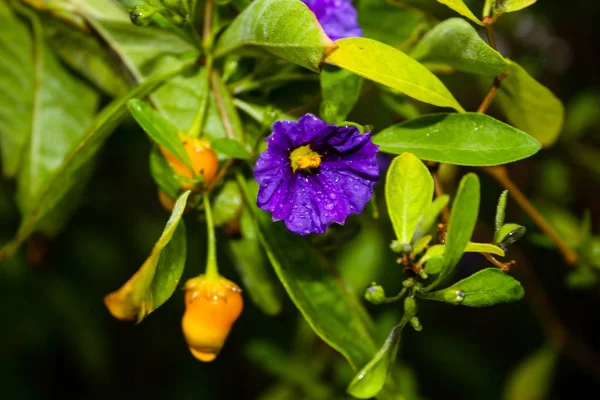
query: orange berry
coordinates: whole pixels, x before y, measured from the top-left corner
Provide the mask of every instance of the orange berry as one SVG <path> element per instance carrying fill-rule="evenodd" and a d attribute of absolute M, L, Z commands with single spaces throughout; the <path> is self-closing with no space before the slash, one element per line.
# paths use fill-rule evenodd
<path fill-rule="evenodd" d="M 218 161 L 216 153 L 211 148 L 209 142 L 201 139 L 189 137 L 184 135 L 180 135 L 191 162 L 193 173 L 185 164 L 180 161 L 172 154 L 162 147 L 159 148 L 176 174 L 185 178 L 192 179 L 198 175 L 202 175 L 203 179 L 204 185 L 209 186 L 213 181 L 216 175 L 218 168 Z M 191 190 L 195 188 L 190 184 L 182 183 L 183 190 Z"/>
<path fill-rule="evenodd" d="M 200 361 L 209 362 L 214 360 L 223 346 L 234 322 L 235 322 L 243 310 L 243 301 L 240 288 L 234 283 L 224 278 L 210 279 L 202 275 L 186 282 L 185 287 L 186 291 L 185 300 L 186 309 L 182 321 L 182 328 L 185 339 L 192 354 Z"/>

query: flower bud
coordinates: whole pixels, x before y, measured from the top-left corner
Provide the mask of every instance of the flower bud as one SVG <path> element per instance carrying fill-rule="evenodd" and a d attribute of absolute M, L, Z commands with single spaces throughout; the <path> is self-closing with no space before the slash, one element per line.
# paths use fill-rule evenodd
<path fill-rule="evenodd" d="M 240 288 L 234 283 L 224 278 L 211 279 L 201 275 L 186 282 L 185 287 L 186 291 L 185 300 L 186 309 L 182 319 L 182 328 L 186 342 L 193 356 L 199 360 L 205 362 L 214 361 L 224 344 L 233 324 L 241 314 L 243 307 L 243 301 Z"/>
<path fill-rule="evenodd" d="M 205 186 L 209 186 L 213 181 L 216 175 L 218 168 L 218 161 L 216 153 L 211 148 L 209 142 L 204 140 L 181 135 L 182 140 L 191 162 L 193 172 L 183 163 L 165 149 L 161 147 L 160 149 L 176 174 L 188 180 L 192 180 L 201 175 Z M 187 183 L 180 184 L 184 190 L 195 190 L 194 185 Z"/>
<path fill-rule="evenodd" d="M 417 316 L 410 318 L 410 323 L 414 330 L 418 332 L 422 331 L 423 328 Z"/>
<path fill-rule="evenodd" d="M 367 289 L 364 296 L 366 300 L 373 304 L 381 304 L 386 301 L 386 297 L 385 292 L 382 286 L 372 283 Z"/>

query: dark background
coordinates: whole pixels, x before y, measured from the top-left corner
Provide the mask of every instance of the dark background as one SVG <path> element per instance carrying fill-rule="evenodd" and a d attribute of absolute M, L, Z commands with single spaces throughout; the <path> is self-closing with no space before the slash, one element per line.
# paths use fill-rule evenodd
<path fill-rule="evenodd" d="M 155 186 L 148 173 L 149 142 L 132 122 L 119 128 L 105 146 L 93 178 L 73 219 L 56 239 L 34 238 L 29 247 L 43 250 L 44 258 L 32 266 L 24 251 L 0 267 L 0 390 L 4 399 L 104 398 L 255 399 L 274 378 L 250 362 L 243 351 L 248 342 L 259 337 L 289 348 L 298 319 L 294 307 L 288 301 L 281 317 L 266 317 L 246 298 L 246 307 L 220 356 L 211 365 L 198 362 L 188 353 L 179 325 L 183 309 L 183 292 L 177 292 L 173 298 L 140 325 L 131 325 L 114 320 L 103 306 L 102 297 L 120 286 L 143 262 L 169 216 L 158 203 Z M 496 399 L 502 396 L 506 377 L 515 365 L 545 342 L 539 313 L 526 300 L 489 309 L 456 308 L 445 304 L 425 304 L 419 315 L 425 329 L 420 333 L 408 330 L 403 339 L 402 360 L 414 368 L 421 394 L 429 398 Z M 499 50 L 520 63 L 563 100 L 567 107 L 583 93 L 598 93 L 600 76 L 597 72 L 600 2 L 543 0 L 527 11 L 504 17 L 497 26 Z M 545 202 L 557 202 L 580 218 L 585 208 L 592 210 L 594 228 L 600 225 L 598 172 L 560 144 L 529 160 L 510 166 L 514 178 L 524 191 Z M 568 268 L 557 253 L 521 240 L 518 246 L 527 259 L 518 257 L 517 269 L 534 268 L 551 303 L 567 327 L 600 352 L 600 332 L 597 326 L 598 290 L 570 291 L 563 281 Z M 567 356 L 561 354 L 549 398 L 572 398 L 574 390 L 594 394 L 599 386 L 588 368 L 582 369 Z M 14 188 L 12 182 L 0 181 L 0 242 L 6 242 L 17 229 L 19 218 L 13 199 Z M 204 227 L 188 216 L 188 258 L 184 279 L 200 273 L 204 267 Z M 496 200 L 501 188 L 481 173 L 484 202 L 480 214 L 483 221 L 477 231 L 483 241 L 488 239 Z M 465 76 L 449 81 L 461 102 L 475 108 L 484 94 L 460 89 Z M 219 255 L 222 274 L 239 282 L 225 252 Z M 484 259 L 466 256 L 460 274 L 480 268 Z M 584 135 L 584 145 L 600 145 L 598 125 Z M 531 226 L 513 203 L 507 212 L 510 220 Z M 558 163 L 568 173 L 549 178 L 545 166 Z M 535 282 L 516 270 L 527 291 Z M 474 2 L 473 10 L 479 10 L 482 2 Z M 558 193 L 557 199 L 549 197 L 548 193 Z"/>

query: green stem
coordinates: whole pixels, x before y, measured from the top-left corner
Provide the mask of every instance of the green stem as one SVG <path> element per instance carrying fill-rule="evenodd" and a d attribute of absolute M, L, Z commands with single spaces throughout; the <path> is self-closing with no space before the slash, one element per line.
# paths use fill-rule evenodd
<path fill-rule="evenodd" d="M 211 279 L 219 279 L 219 274 L 217 264 L 216 243 L 216 239 L 214 223 L 213 219 L 212 210 L 208 193 L 203 196 L 207 227 L 208 242 L 207 255 L 207 261 L 205 273 L 206 278 Z"/>
<path fill-rule="evenodd" d="M 289 73 L 267 78 L 260 80 L 243 80 L 230 85 L 230 89 L 232 94 L 236 95 L 256 89 L 275 84 L 283 84 L 292 81 L 314 81 L 319 80 L 319 75 L 312 75 L 297 73 Z"/>
<path fill-rule="evenodd" d="M 385 299 L 385 303 L 389 303 L 398 301 L 399 300 L 406 294 L 407 290 L 407 288 L 403 288 L 396 296 L 387 298 Z"/>
<path fill-rule="evenodd" d="M 493 3 L 496 1 L 494 0 L 486 0 L 484 5 L 483 12 L 483 17 L 490 17 L 491 15 Z"/>

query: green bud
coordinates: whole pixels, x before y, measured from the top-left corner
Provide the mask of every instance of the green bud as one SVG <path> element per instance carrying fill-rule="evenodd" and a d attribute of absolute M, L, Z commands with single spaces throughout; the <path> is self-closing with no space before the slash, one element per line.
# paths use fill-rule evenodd
<path fill-rule="evenodd" d="M 372 283 L 367 289 L 364 296 L 366 300 L 373 304 L 378 305 L 386 302 L 386 297 L 384 289 L 379 285 Z"/>
<path fill-rule="evenodd" d="M 410 317 L 416 315 L 417 313 L 417 305 L 416 301 L 413 297 L 409 296 L 405 298 L 404 305 L 405 314 Z"/>
<path fill-rule="evenodd" d="M 403 245 L 397 240 L 392 240 L 392 242 L 390 244 L 390 249 L 394 252 L 401 253 L 403 250 Z"/>
<path fill-rule="evenodd" d="M 423 328 L 417 316 L 410 318 L 410 323 L 414 330 L 418 332 L 422 331 Z"/>
<path fill-rule="evenodd" d="M 148 26 L 152 21 L 153 16 L 159 9 L 153 6 L 141 5 L 142 6 L 137 6 L 131 10 L 130 15 L 132 21 L 135 25 L 142 26 Z"/>
<path fill-rule="evenodd" d="M 413 287 L 415 283 L 414 277 L 413 279 L 412 277 L 407 279 L 402 282 L 403 287 L 408 288 Z"/>

